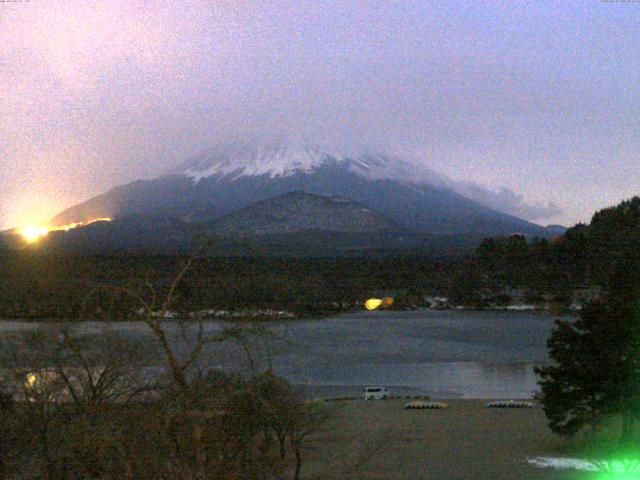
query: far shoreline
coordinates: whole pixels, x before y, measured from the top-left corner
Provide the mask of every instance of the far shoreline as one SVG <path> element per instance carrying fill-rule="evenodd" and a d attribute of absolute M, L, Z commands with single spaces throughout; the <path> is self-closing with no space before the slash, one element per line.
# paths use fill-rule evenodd
<path fill-rule="evenodd" d="M 462 306 L 446 308 L 430 308 L 426 307 L 399 309 L 385 309 L 370 311 L 363 309 L 357 309 L 330 311 L 302 315 L 284 310 L 276 310 L 283 315 L 255 315 L 251 312 L 247 313 L 232 311 L 230 315 L 222 316 L 198 316 L 196 312 L 191 312 L 184 317 L 174 312 L 162 319 L 163 322 L 179 321 L 198 322 L 245 323 L 294 322 L 340 318 L 347 315 L 364 314 L 378 312 L 398 313 L 417 312 L 468 312 L 483 313 L 488 312 L 522 314 L 529 314 L 533 316 L 546 315 L 556 317 L 576 317 L 580 311 L 569 309 L 555 310 L 547 308 L 524 308 L 492 307 L 482 308 Z M 83 319 L 68 317 L 25 316 L 23 317 L 0 318 L 0 323 L 10 322 L 27 324 L 68 323 L 93 322 L 100 323 L 111 323 L 144 322 L 144 316 L 133 316 L 126 318 L 116 318 L 108 320 Z"/>

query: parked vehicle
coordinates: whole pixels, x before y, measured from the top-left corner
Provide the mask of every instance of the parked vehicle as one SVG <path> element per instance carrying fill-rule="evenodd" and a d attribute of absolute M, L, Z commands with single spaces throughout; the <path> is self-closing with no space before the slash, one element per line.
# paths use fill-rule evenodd
<path fill-rule="evenodd" d="M 366 400 L 383 400 L 389 398 L 389 393 L 387 387 L 366 387 L 363 398 Z"/>

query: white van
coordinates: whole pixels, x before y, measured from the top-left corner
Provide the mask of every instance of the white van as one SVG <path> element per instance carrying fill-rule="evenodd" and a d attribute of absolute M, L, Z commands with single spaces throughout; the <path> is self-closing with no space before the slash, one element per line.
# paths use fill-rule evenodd
<path fill-rule="evenodd" d="M 366 400 L 381 400 L 389 398 L 389 393 L 386 387 L 366 387 L 363 398 Z"/>

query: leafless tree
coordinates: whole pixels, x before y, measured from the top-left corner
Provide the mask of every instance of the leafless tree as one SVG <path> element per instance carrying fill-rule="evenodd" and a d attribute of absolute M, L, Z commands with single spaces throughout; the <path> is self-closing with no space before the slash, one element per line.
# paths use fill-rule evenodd
<path fill-rule="evenodd" d="M 71 443 L 59 441 L 62 436 L 80 436 L 79 427 L 84 424 L 89 431 L 103 409 L 114 403 L 122 404 L 133 399 L 143 390 L 146 383 L 142 369 L 147 360 L 145 347 L 143 343 L 109 331 L 93 332 L 82 331 L 82 325 L 74 324 L 41 325 L 34 329 L 3 336 L 0 345 L 0 366 L 12 388 L 13 406 L 11 413 L 23 435 L 24 446 L 38 454 L 34 457 L 41 460 L 43 473 L 46 478 L 59 478 L 61 467 L 68 463 L 64 456 L 71 456 Z M 83 455 L 73 455 L 74 462 L 83 463 Z M 29 433 L 37 441 L 29 446 Z"/>
<path fill-rule="evenodd" d="M 299 480 L 302 466 L 303 456 L 305 448 L 308 444 L 309 437 L 319 431 L 331 417 L 332 413 L 325 403 L 321 401 L 312 401 L 310 402 L 298 402 L 296 406 L 290 411 L 291 419 L 288 435 L 295 458 L 294 480 Z"/>

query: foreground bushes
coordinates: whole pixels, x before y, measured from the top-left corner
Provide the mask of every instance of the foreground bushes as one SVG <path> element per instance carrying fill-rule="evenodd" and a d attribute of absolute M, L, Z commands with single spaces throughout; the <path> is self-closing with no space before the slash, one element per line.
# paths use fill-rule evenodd
<path fill-rule="evenodd" d="M 141 478 L 184 479 L 276 479 L 299 476 L 304 439 L 326 421 L 329 412 L 323 403 L 305 403 L 285 381 L 269 372 L 246 380 L 218 375 L 204 387 L 201 383 L 199 399 L 183 399 L 166 391 L 155 401 L 98 404 L 66 402 L 52 403 L 12 400 L 6 393 L 2 401 L 1 446 L 3 478 L 88 479 L 137 479 Z"/>
<path fill-rule="evenodd" d="M 180 335 L 197 332 L 194 345 L 186 351 L 173 350 L 172 343 L 162 341 L 160 353 L 139 339 L 132 339 L 110 330 L 89 333 L 77 324 L 43 326 L 35 330 L 0 336 L 0 364 L 3 379 L 0 400 L 0 478 L 41 479 L 210 479 L 275 479 L 300 477 L 305 439 L 328 419 L 328 411 L 322 403 L 307 404 L 287 382 L 261 367 L 259 359 L 252 359 L 252 375 L 230 375 L 214 369 L 203 369 L 198 365 L 210 363 L 203 353 L 205 345 L 242 340 L 246 344 L 251 335 L 267 335 L 261 328 L 237 327 L 226 333 L 207 338 L 200 324 L 186 324 Z M 145 365 L 162 354 L 171 359 L 163 375 L 150 375 Z M 168 339 L 161 323 L 152 323 L 161 339 Z"/>

